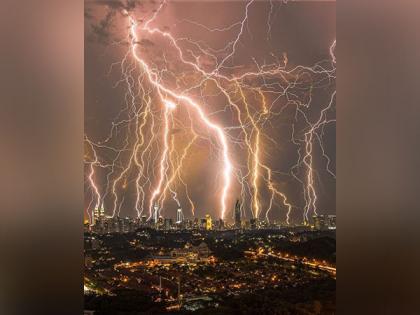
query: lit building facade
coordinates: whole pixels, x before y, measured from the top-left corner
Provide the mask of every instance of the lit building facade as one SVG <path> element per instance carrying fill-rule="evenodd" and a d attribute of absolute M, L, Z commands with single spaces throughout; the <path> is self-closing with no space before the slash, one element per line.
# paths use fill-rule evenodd
<path fill-rule="evenodd" d="M 182 210 L 183 209 L 179 208 L 177 209 L 176 222 L 177 223 L 179 224 L 182 223 L 184 219 Z"/>
<path fill-rule="evenodd" d="M 157 204 L 154 205 L 153 214 L 153 223 L 156 224 L 157 224 L 158 220 L 158 216 L 159 208 Z"/>
<path fill-rule="evenodd" d="M 212 220 L 210 215 L 208 213 L 205 217 L 206 221 L 206 230 L 212 230 L 213 226 L 212 228 Z"/>

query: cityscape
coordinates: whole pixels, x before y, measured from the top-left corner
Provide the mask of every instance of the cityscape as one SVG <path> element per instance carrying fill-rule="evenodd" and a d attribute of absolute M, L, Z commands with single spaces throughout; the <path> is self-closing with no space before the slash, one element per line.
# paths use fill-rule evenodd
<path fill-rule="evenodd" d="M 193 220 L 185 218 L 181 208 L 177 209 L 175 220 L 171 218 L 165 218 L 159 214 L 159 209 L 157 205 L 154 207 L 152 219 L 148 220 L 146 215 L 135 219 L 128 217 L 123 218 L 117 217 L 106 216 L 103 209 L 95 209 L 93 219 L 94 223 L 91 225 L 89 221 L 85 221 L 85 233 L 93 232 L 97 234 L 118 233 L 131 233 L 140 228 L 148 228 L 156 230 L 165 231 L 200 230 L 213 231 L 238 230 L 275 229 L 283 229 L 287 228 L 324 231 L 325 230 L 336 230 L 336 215 L 317 215 L 313 216 L 313 225 L 305 224 L 293 226 L 284 222 L 279 222 L 275 221 L 271 222 L 263 221 L 253 218 L 249 220 L 243 220 L 240 201 L 237 200 L 234 211 L 234 221 L 231 223 L 225 223 L 223 219 L 213 219 L 210 214 L 206 214 L 204 218 L 194 218 Z"/>
<path fill-rule="evenodd" d="M 336 280 L 335 144 L 336 104 L 335 2 L 275 1 L 224 1 L 85 0 L 85 126 L 84 149 L 85 184 L 84 193 L 84 315 L 116 314 L 335 314 Z"/>
<path fill-rule="evenodd" d="M 259 309 L 268 312 L 276 310 L 291 313 L 335 313 L 335 215 L 314 217 L 313 225 L 290 226 L 274 223 L 242 220 L 237 203 L 235 223 L 225 225 L 222 220 L 213 220 L 208 214 L 205 218 L 191 220 L 183 218 L 181 208 L 177 213 L 177 220 L 160 217 L 155 220 L 101 217 L 100 210 L 95 226 L 85 225 L 85 308 L 96 309 L 98 314 L 111 314 L 131 309 L 139 312 L 185 314 L 192 312 L 200 314 L 233 314 L 239 306 L 245 314 L 251 314 Z M 251 295 L 257 305 L 242 305 Z M 269 304 L 261 299 L 266 296 L 268 290 L 273 299 Z M 309 294 L 310 299 L 299 301 L 299 297 L 307 298 Z M 307 297 L 302 291 L 309 290 Z"/>
<path fill-rule="evenodd" d="M 153 219 L 148 221 L 145 215 L 141 219 L 105 217 L 101 210 L 96 211 L 95 223 L 92 227 L 89 222 L 85 222 L 85 265 L 84 286 L 86 307 L 97 310 L 97 314 L 112 314 L 126 310 L 135 310 L 139 312 L 185 314 L 192 312 L 200 314 L 233 314 L 238 306 L 244 309 L 241 313 L 250 314 L 258 310 L 316 314 L 321 312 L 326 314 L 335 312 L 335 241 L 336 215 L 321 215 L 313 217 L 313 225 L 300 225 L 292 226 L 275 222 L 270 223 L 254 220 L 241 220 L 240 202 L 236 202 L 234 223 L 224 224 L 223 220 L 213 220 L 209 214 L 205 218 L 192 220 L 184 218 L 182 209 L 178 209 L 176 220 L 155 215 Z M 269 303 L 259 300 L 268 290 L 274 300 Z M 310 299 L 297 302 L 299 296 L 307 298 L 301 290 L 318 292 L 314 296 L 308 291 Z M 255 299 L 256 305 L 241 305 L 251 296 Z"/>

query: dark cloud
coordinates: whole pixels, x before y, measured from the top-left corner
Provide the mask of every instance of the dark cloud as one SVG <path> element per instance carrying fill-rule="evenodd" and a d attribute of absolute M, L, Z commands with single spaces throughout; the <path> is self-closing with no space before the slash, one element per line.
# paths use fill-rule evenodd
<path fill-rule="evenodd" d="M 122 1 L 114 0 L 97 0 L 95 3 L 99 5 L 103 5 L 108 7 L 111 9 L 124 9 L 125 7 L 124 3 Z"/>
<path fill-rule="evenodd" d="M 110 36 L 110 30 L 112 23 L 112 21 L 115 15 L 115 11 L 111 11 L 107 13 L 107 15 L 101 20 L 100 20 L 98 24 L 91 24 L 92 32 L 92 33 L 98 42 L 103 44 L 107 44 L 109 40 Z"/>
<path fill-rule="evenodd" d="M 105 17 L 96 24 L 92 23 L 91 26 L 91 34 L 88 35 L 87 38 L 89 42 L 97 42 L 101 44 L 107 45 L 111 36 L 111 31 L 113 19 L 116 15 L 124 10 L 128 11 L 132 11 L 138 7 L 144 6 L 139 0 L 128 0 L 124 1 L 116 0 L 98 0 L 92 3 L 97 6 L 104 6 L 108 11 Z M 94 16 L 91 8 L 86 8 L 84 14 L 86 19 L 93 20 Z"/>
<path fill-rule="evenodd" d="M 136 0 L 128 0 L 126 3 L 126 10 L 129 11 L 133 10 L 134 9 L 139 6 L 143 6 L 143 5 L 140 1 Z"/>
<path fill-rule="evenodd" d="M 134 9 L 138 6 L 142 6 L 143 4 L 138 0 L 128 0 L 124 1 L 114 0 L 97 0 L 95 3 L 99 5 L 103 5 L 113 10 L 120 10 L 124 9 L 128 11 L 130 11 Z"/>

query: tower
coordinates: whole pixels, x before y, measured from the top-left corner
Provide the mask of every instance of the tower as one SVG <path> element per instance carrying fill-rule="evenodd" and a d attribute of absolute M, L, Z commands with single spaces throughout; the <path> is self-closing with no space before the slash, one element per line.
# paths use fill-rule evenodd
<path fill-rule="evenodd" d="M 95 222 L 99 219 L 99 215 L 100 211 L 99 206 L 96 206 L 94 209 L 93 214 L 94 222 Z"/>
<path fill-rule="evenodd" d="M 157 224 L 158 220 L 158 214 L 159 210 L 158 212 L 159 209 L 157 203 L 155 203 L 153 213 L 153 223 L 156 224 Z"/>
<path fill-rule="evenodd" d="M 252 218 L 251 220 L 250 218 L 250 228 L 254 230 L 255 229 L 257 228 L 257 224 L 258 222 L 256 218 Z"/>
<path fill-rule="evenodd" d="M 207 222 L 206 218 L 202 218 L 201 220 L 200 218 L 200 229 L 206 229 Z"/>
<path fill-rule="evenodd" d="M 170 230 L 172 225 L 172 219 L 168 218 L 165 218 L 164 221 L 164 229 L 166 230 Z"/>
<path fill-rule="evenodd" d="M 206 230 L 212 230 L 212 220 L 210 215 L 208 213 L 205 217 L 206 221 Z"/>
<path fill-rule="evenodd" d="M 142 215 L 141 218 L 141 224 L 144 224 L 142 225 L 146 224 L 147 218 L 147 216 L 146 215 Z"/>
<path fill-rule="evenodd" d="M 237 200 L 235 206 L 234 214 L 235 224 L 235 228 L 241 228 L 241 205 L 239 201 L 240 200 Z"/>
<path fill-rule="evenodd" d="M 163 216 L 159 216 L 157 224 L 157 226 L 159 229 L 164 227 L 164 220 Z"/>
<path fill-rule="evenodd" d="M 225 224 L 223 219 L 220 219 L 219 222 L 219 227 L 222 231 L 225 227 Z"/>
<path fill-rule="evenodd" d="M 93 222 L 95 223 L 99 221 L 105 217 L 105 214 L 103 204 L 102 205 L 98 204 L 95 208 L 93 212 Z"/>
<path fill-rule="evenodd" d="M 177 211 L 176 219 L 176 223 L 182 223 L 183 221 L 183 216 L 182 209 L 180 208 L 178 208 Z"/>

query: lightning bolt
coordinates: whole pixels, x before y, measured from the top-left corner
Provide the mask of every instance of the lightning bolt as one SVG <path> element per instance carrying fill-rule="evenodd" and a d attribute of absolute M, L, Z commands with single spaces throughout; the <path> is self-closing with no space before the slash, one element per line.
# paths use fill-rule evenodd
<path fill-rule="evenodd" d="M 318 196 L 315 183 L 314 144 L 318 144 L 325 160 L 327 173 L 336 178 L 330 167 L 331 160 L 326 153 L 322 140 L 325 125 L 336 121 L 326 115 L 334 107 L 335 91 L 331 95 L 329 104 L 322 109 L 314 122 L 312 115 L 312 95 L 314 90 L 331 85 L 335 79 L 335 58 L 336 39 L 329 47 L 329 60 L 323 60 L 312 66 L 292 65 L 286 52 L 282 53 L 283 59 L 279 61 L 274 53 L 270 54 L 277 62 L 259 65 L 254 57 L 253 71 L 241 71 L 229 65 L 237 53 L 250 17 L 249 13 L 255 0 L 250 0 L 244 6 L 244 13 L 240 20 L 228 26 L 212 28 L 191 20 L 180 21 L 200 27 L 209 32 L 225 32 L 236 30 L 235 36 L 221 49 L 213 49 L 202 41 L 196 42 L 189 38 L 176 38 L 170 32 L 153 26 L 167 3 L 163 0 L 150 17 L 144 21 L 137 20 L 133 14 L 123 9 L 122 13 L 128 24 L 127 41 L 130 47 L 120 62 L 112 64 L 109 73 L 113 71 L 115 65 L 121 64 L 121 78 L 114 87 L 124 84 L 126 88 L 125 104 L 113 122 L 109 135 L 102 141 L 96 143 L 85 138 L 94 157 L 87 162 L 87 180 L 92 196 L 88 211 L 93 204 L 96 210 L 105 203 L 112 203 L 112 216 L 117 216 L 128 193 L 135 193 L 135 210 L 139 218 L 147 207 L 150 220 L 155 202 L 161 210 L 169 194 L 180 207 L 179 189 L 184 188 L 182 193 L 191 206 L 191 213 L 195 215 L 195 205 L 183 176 L 185 161 L 199 138 L 207 140 L 220 163 L 221 187 L 218 193 L 219 215 L 224 220 L 230 208 L 229 201 L 234 179 L 239 184 L 243 205 L 249 199 L 252 217 L 257 218 L 264 216 L 267 221 L 277 199 L 282 200 L 281 208 L 285 210 L 285 221 L 289 224 L 292 209 L 297 208 L 280 188 L 277 175 L 288 173 L 270 167 L 270 150 L 280 147 L 278 142 L 267 134 L 266 130 L 273 127 L 273 120 L 283 116 L 283 112 L 291 107 L 295 107 L 295 121 L 292 125 L 290 140 L 297 148 L 298 158 L 289 175 L 303 185 L 303 216 L 306 223 L 312 210 L 316 215 Z M 156 36 L 165 41 L 174 51 L 163 53 L 162 61 L 149 61 L 147 55 L 142 53 L 141 42 L 148 36 Z M 180 148 L 171 131 L 177 124 L 193 136 Z M 217 112 L 233 112 L 237 125 L 228 126 L 216 123 L 214 117 Z M 209 112 L 206 96 L 217 95 L 223 98 L 225 107 L 219 111 Z M 95 181 L 97 167 L 106 170 L 106 183 L 102 195 Z M 270 1 L 267 24 L 267 38 L 271 38 L 274 3 Z M 166 59 L 174 53 L 179 65 L 189 70 L 176 72 Z M 113 156 L 108 164 L 100 163 L 97 152 L 98 148 Z M 244 165 L 233 156 L 237 147 L 245 150 Z M 190 126 L 185 126 L 183 120 L 176 117 L 183 110 L 187 110 Z M 193 126 L 199 124 L 208 134 L 197 133 Z M 263 200 L 264 192 L 269 194 L 268 203 Z M 114 140 L 124 133 L 126 137 L 119 141 Z M 283 99 L 286 105 L 278 106 Z M 205 60 L 210 60 L 210 65 L 205 65 Z M 280 134 L 286 141 L 288 135 Z M 216 173 L 215 177 L 218 181 L 220 175 Z"/>

